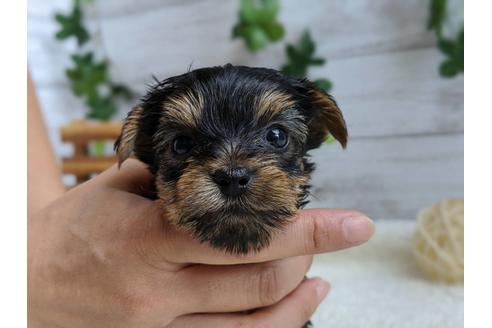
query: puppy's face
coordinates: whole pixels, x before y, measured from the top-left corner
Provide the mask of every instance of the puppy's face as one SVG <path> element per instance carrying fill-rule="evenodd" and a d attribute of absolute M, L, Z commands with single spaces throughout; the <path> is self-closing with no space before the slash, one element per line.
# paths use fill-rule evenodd
<path fill-rule="evenodd" d="M 158 197 L 167 218 L 177 225 L 190 230 L 199 240 L 209 242 L 212 246 L 236 253 L 244 253 L 258 250 L 268 245 L 272 231 L 280 227 L 302 206 L 307 195 L 308 181 L 313 166 L 304 158 L 308 150 L 319 146 L 330 132 L 344 147 L 347 140 L 347 133 L 343 117 L 334 100 L 309 81 L 285 77 L 272 69 L 227 66 L 199 69 L 158 83 L 129 114 L 116 147 L 121 164 L 132 153 L 148 165 L 155 176 Z"/>

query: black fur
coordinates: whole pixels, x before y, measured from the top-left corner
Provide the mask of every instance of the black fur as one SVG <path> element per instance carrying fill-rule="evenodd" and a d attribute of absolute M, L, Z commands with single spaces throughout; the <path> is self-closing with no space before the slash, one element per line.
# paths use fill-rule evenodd
<path fill-rule="evenodd" d="M 310 94 L 314 90 L 324 93 L 307 80 L 284 76 L 272 69 L 225 65 L 226 66 L 199 69 L 158 82 L 142 99 L 140 106 L 143 110 L 138 119 L 138 130 L 135 136 L 133 152 L 137 158 L 147 164 L 152 173 L 156 175 L 156 184 L 176 185 L 191 163 L 201 163 L 221 156 L 227 146 L 234 143 L 244 156 L 274 165 L 292 178 L 309 177 L 315 166 L 307 159 L 307 151 L 318 147 L 326 137 L 326 130 L 317 129 L 322 108 L 317 108 Z M 231 202 L 219 209 L 184 218 L 178 218 L 176 222 L 191 229 L 199 240 L 209 242 L 212 246 L 236 253 L 245 253 L 258 250 L 268 245 L 273 230 L 281 228 L 292 214 L 281 203 L 268 209 L 256 210 L 255 205 L 244 202 Z M 203 107 L 197 120 L 197 125 L 166 119 L 164 104 L 169 97 L 189 93 L 202 96 Z M 257 96 L 273 90 L 288 94 L 295 104 L 268 119 L 258 118 L 256 104 Z M 263 137 L 271 126 L 279 126 L 288 132 L 289 142 L 285 149 L 273 149 Z M 196 143 L 191 152 L 181 157 L 172 153 L 172 143 L 175 138 L 183 135 L 191 137 Z M 295 205 L 300 208 L 307 204 L 309 186 L 306 182 L 300 188 Z M 120 148 L 121 137 L 114 146 Z"/>

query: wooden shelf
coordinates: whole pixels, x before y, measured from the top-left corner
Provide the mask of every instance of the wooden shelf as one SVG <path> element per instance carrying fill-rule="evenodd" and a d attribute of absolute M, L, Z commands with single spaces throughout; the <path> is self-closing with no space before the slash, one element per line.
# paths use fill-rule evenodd
<path fill-rule="evenodd" d="M 89 175 L 95 173 L 99 173 L 107 169 L 116 163 L 117 163 L 117 158 L 114 156 L 109 156 L 105 157 L 86 157 L 64 158 L 62 164 L 62 168 L 64 173 L 77 175 L 78 176 Z"/>
<path fill-rule="evenodd" d="M 122 123 L 118 121 L 104 122 L 78 120 L 70 123 L 60 128 L 60 135 L 63 142 L 71 143 L 74 147 L 74 151 L 73 156 L 62 160 L 62 172 L 65 174 L 71 174 L 75 175 L 77 183 L 81 183 L 91 178 L 92 175 L 100 173 L 117 163 L 117 156 L 91 156 L 89 150 L 89 146 L 91 142 L 102 141 L 114 141 L 119 137 L 122 127 Z"/>
<path fill-rule="evenodd" d="M 96 140 L 115 140 L 120 134 L 122 126 L 122 122 L 101 122 L 79 121 L 75 121 L 67 125 L 60 128 L 60 133 L 62 141 L 66 142 L 81 143 L 87 143 Z"/>

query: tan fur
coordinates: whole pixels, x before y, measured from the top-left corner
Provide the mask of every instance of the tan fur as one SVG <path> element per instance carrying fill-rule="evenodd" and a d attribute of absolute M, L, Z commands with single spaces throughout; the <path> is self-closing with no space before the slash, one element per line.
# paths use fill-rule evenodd
<path fill-rule="evenodd" d="M 143 108 L 139 106 L 135 106 L 129 113 L 122 128 L 121 136 L 118 144 L 117 149 L 118 162 L 119 166 L 130 156 L 133 151 L 134 147 L 135 140 L 138 130 L 138 122 L 141 115 L 143 111 Z"/>
<path fill-rule="evenodd" d="M 282 208 L 286 211 L 293 214 L 296 212 L 297 208 L 298 194 L 301 182 L 303 185 L 306 178 L 293 178 L 276 166 L 269 165 L 257 168 L 248 193 L 248 199 L 254 206 L 256 210 L 260 210 L 267 211 L 273 208 Z"/>
<path fill-rule="evenodd" d="M 169 220 L 175 223 L 181 223 L 189 218 L 203 215 L 227 207 L 229 201 L 222 196 L 218 187 L 211 178 L 210 173 L 231 165 L 248 167 L 253 173 L 252 181 L 248 191 L 237 200 L 253 211 L 268 211 L 275 208 L 293 214 L 297 211 L 298 196 L 301 191 L 301 186 L 307 184 L 308 176 L 291 177 L 275 165 L 275 161 L 267 158 L 250 158 L 232 145 L 230 147 L 226 147 L 224 153 L 218 158 L 199 163 L 190 163 L 174 187 L 163 182 L 157 183 L 161 203 Z"/>
<path fill-rule="evenodd" d="M 257 110 L 256 114 L 259 119 L 269 120 L 276 115 L 289 108 L 295 105 L 295 101 L 287 94 L 277 90 L 270 90 L 258 96 L 256 100 L 257 104 Z"/>
<path fill-rule="evenodd" d="M 344 149 L 346 146 L 348 137 L 346 124 L 341 111 L 333 98 L 319 90 L 313 89 L 310 93 L 313 105 L 320 108 L 321 112 L 320 116 L 314 118 L 310 125 L 310 129 L 312 133 L 322 134 L 326 137 L 330 133 L 335 139 L 339 141 Z"/>
<path fill-rule="evenodd" d="M 175 186 L 171 186 L 162 182 L 157 184 L 159 196 L 166 212 L 166 215 L 171 222 L 178 223 L 178 220 L 184 220 L 190 217 L 202 215 L 210 211 L 215 211 L 221 208 L 224 204 L 224 200 L 221 196 L 220 191 L 210 177 L 207 163 L 200 164 L 198 163 L 192 163 L 185 170 Z"/>
<path fill-rule="evenodd" d="M 188 91 L 184 94 L 171 95 L 164 103 L 163 105 L 166 111 L 163 119 L 169 120 L 184 124 L 185 126 L 194 127 L 198 126 L 204 103 L 203 95 L 197 91 L 195 92 Z"/>

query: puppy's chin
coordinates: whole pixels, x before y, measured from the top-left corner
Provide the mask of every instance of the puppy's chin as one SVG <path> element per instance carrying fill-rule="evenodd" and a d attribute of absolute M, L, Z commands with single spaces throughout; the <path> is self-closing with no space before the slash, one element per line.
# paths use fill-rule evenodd
<path fill-rule="evenodd" d="M 252 214 L 239 210 L 229 210 L 231 209 L 207 213 L 204 215 L 192 217 L 178 221 L 178 224 L 190 230 L 200 241 L 209 243 L 213 247 L 234 254 L 246 254 L 250 252 L 256 252 L 268 246 L 273 233 L 281 228 L 290 217 L 294 214 L 283 210 L 277 211 L 266 211 Z"/>

